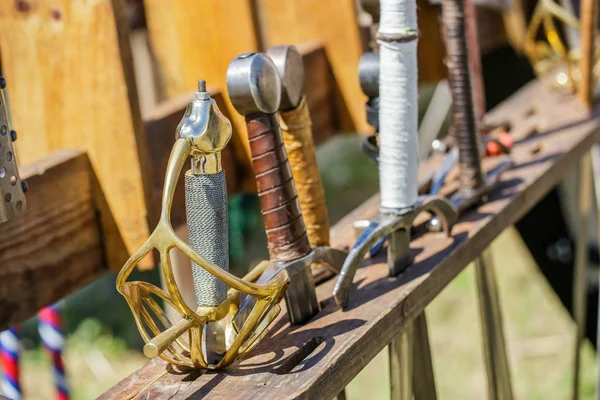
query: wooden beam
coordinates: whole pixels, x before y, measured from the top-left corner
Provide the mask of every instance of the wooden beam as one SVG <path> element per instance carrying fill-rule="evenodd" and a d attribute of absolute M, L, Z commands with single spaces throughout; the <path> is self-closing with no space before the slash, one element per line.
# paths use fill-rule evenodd
<path fill-rule="evenodd" d="M 305 0 L 301 1 L 291 0 L 257 0 L 265 48 L 273 45 L 290 44 L 298 45 L 307 41 L 317 41 L 322 43 L 329 60 L 335 80 L 336 100 L 336 116 L 339 123 L 338 129 L 348 132 L 371 132 L 371 127 L 367 124 L 364 108 L 365 97 L 360 88 L 358 77 L 358 64 L 364 48 L 359 31 L 355 2 L 348 0 Z"/>
<path fill-rule="evenodd" d="M 593 93 L 595 89 L 595 79 L 593 71 L 595 63 L 595 42 L 597 23 L 597 0 L 582 0 L 580 6 L 580 13 L 581 19 L 580 23 L 581 41 L 581 56 L 579 68 L 581 75 L 581 80 L 579 86 L 578 98 L 590 111 L 593 106 Z"/>
<path fill-rule="evenodd" d="M 0 302 L 0 332 L 15 323 L 19 323 L 32 316 L 41 308 L 54 302 L 89 283 L 106 271 L 101 235 L 94 198 L 94 177 L 90 162 L 85 152 L 78 150 L 62 150 L 45 157 L 35 163 L 24 166 L 21 170 L 21 177 L 28 182 L 30 190 L 27 194 L 28 209 L 25 213 L 0 225 Z"/>
<path fill-rule="evenodd" d="M 206 80 L 208 85 L 217 88 L 224 93 L 226 86 L 226 73 L 229 63 L 239 54 L 258 50 L 257 40 L 252 17 L 251 0 L 174 0 L 170 1 L 158 0 L 144 0 L 148 30 L 153 51 L 156 55 L 167 96 L 171 98 L 195 89 L 199 78 Z M 235 131 L 231 146 L 241 170 L 251 171 L 250 151 L 246 133 L 244 118 L 236 112 L 226 96 L 224 96 L 227 111 L 232 119 Z M 244 180 L 244 191 L 255 191 L 254 179 Z"/>
<path fill-rule="evenodd" d="M 574 168 L 583 154 L 600 139 L 600 112 L 591 118 L 584 115 L 575 100 L 546 90 L 538 81 L 522 90 L 488 116 L 491 121 L 511 121 L 516 138 L 512 154 L 515 166 L 502 177 L 501 184 L 485 204 L 462 217 L 449 238 L 433 234 L 425 234 L 417 237 L 410 243 L 415 255 L 414 263 L 398 277 L 390 278 L 384 254 L 366 261 L 357 273 L 348 310 L 341 312 L 331 297 L 334 279 L 324 283 L 316 289 L 323 308 L 319 315 L 302 327 L 290 327 L 285 314 L 279 316 L 269 334 L 250 354 L 223 371 L 200 374 L 169 371 L 162 360 L 153 360 L 108 391 L 101 398 L 129 397 L 202 398 L 256 398 L 267 399 L 290 398 L 332 398 L 374 358 L 410 320 L 414 318 L 476 257 L 505 229 L 513 224 Z M 332 245 L 341 249 L 352 245 L 355 239 L 352 224 L 357 219 L 370 219 L 377 214 L 378 200 L 374 197 L 338 223 L 332 230 Z M 532 124 L 529 113 L 533 106 L 537 113 L 539 133 L 531 138 L 517 133 L 528 131 L 522 127 Z M 497 159 L 486 160 L 486 170 L 497 164 Z M 307 356 L 302 360 L 296 356 L 304 351 Z"/>
<path fill-rule="evenodd" d="M 107 252 L 107 262 L 116 268 L 124 263 L 130 253 L 138 249 L 148 235 L 145 199 L 147 160 L 142 121 L 139 112 L 127 26 L 121 0 L 82 1 L 78 0 L 41 0 L 37 1 L 0 1 L 0 47 L 2 51 L 2 69 L 9 83 L 8 90 L 14 128 L 21 134 L 16 144 L 19 162 L 23 165 L 34 162 L 54 151 L 66 148 L 81 148 L 87 150 L 100 187 L 106 198 L 100 209 Z"/>

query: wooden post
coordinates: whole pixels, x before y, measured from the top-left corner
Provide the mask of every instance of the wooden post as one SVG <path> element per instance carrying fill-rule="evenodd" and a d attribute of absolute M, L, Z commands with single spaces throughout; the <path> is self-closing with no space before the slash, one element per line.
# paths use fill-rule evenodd
<path fill-rule="evenodd" d="M 93 173 L 88 156 L 82 150 L 63 150 L 51 154 L 32 164 L 21 166 L 21 177 L 27 180 L 32 189 L 27 194 L 28 209 L 25 213 L 0 225 L 0 283 L 0 303 L 0 331 L 33 316 L 39 309 L 52 303 L 93 281 L 107 270 L 102 247 L 102 237 L 94 202 Z"/>
<path fill-rule="evenodd" d="M 581 0 L 580 10 L 581 52 L 580 66 L 581 76 L 581 81 L 578 94 L 580 101 L 590 110 L 593 105 L 593 96 L 594 84 L 593 71 L 595 47 L 594 38 L 595 40 L 597 7 L 596 4 L 597 0 Z"/>
<path fill-rule="evenodd" d="M 98 180 L 99 206 L 107 261 L 112 268 L 120 268 L 126 260 L 147 238 L 146 205 L 145 181 L 147 168 L 146 147 L 135 85 L 127 25 L 121 0 L 82 1 L 78 0 L 48 0 L 30 1 L 0 1 L 0 43 L 3 72 L 10 83 L 8 91 L 14 128 L 21 134 L 16 145 L 20 164 L 33 163 L 53 151 L 65 148 L 81 148 L 87 151 Z M 149 258 L 144 266 L 152 265 Z"/>

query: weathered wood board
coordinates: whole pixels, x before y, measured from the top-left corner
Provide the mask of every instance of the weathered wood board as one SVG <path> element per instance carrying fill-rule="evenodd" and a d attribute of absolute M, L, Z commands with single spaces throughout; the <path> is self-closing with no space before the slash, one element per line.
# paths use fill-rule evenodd
<path fill-rule="evenodd" d="M 140 246 L 148 235 L 145 198 L 147 163 L 142 121 L 139 111 L 128 33 L 122 0 L 81 1 L 77 0 L 40 0 L 36 1 L 0 1 L 0 46 L 2 53 L 2 70 L 7 80 L 13 127 L 20 133 L 16 148 L 20 165 L 32 164 L 51 152 L 68 148 L 82 148 L 87 151 L 106 201 L 100 205 L 107 262 L 116 267 L 123 264 L 131 253 Z"/>
<path fill-rule="evenodd" d="M 259 0 L 257 10 L 264 47 L 291 43 L 297 45 L 305 41 L 319 41 L 325 49 L 333 72 L 336 92 L 338 99 L 336 103 L 336 113 L 340 122 L 340 130 L 348 132 L 370 132 L 371 128 L 367 125 L 362 99 L 366 98 L 360 88 L 358 77 L 358 64 L 364 48 L 359 31 L 355 1 L 345 0 L 305 0 L 301 1 Z"/>
<path fill-rule="evenodd" d="M 82 287 L 104 273 L 107 269 L 94 196 L 94 177 L 90 162 L 85 152 L 77 150 L 63 150 L 50 155 L 37 162 L 21 168 L 21 177 L 28 182 L 30 190 L 27 194 L 28 209 L 25 213 L 0 225 L 0 332 L 15 323 L 21 322 L 35 314 L 39 309 Z"/>
<path fill-rule="evenodd" d="M 514 168 L 506 173 L 496 191 L 489 196 L 488 202 L 462 217 L 456 225 L 451 238 L 430 234 L 417 237 L 411 244 L 415 258 L 414 264 L 398 277 L 388 278 L 384 255 L 365 261 L 357 273 L 349 309 L 342 312 L 331 299 L 334 279 L 323 283 L 317 289 L 323 308 L 319 315 L 302 327 L 289 327 L 286 315 L 280 316 L 269 334 L 250 354 L 223 371 L 199 374 L 168 371 L 164 362 L 154 359 L 115 386 L 100 398 L 129 398 L 139 394 L 141 398 L 249 398 L 272 399 L 301 398 L 333 398 L 402 328 L 405 323 L 419 314 L 444 287 L 491 243 L 504 229 L 513 224 L 576 166 L 580 157 L 600 138 L 600 113 L 588 118 L 575 99 L 549 92 L 536 82 L 524 88 L 487 116 L 490 122 L 511 122 L 516 141 L 513 151 Z M 369 219 L 377 213 L 378 199 L 372 198 L 333 227 L 332 244 L 343 249 L 354 242 L 352 222 L 357 219 Z M 537 117 L 537 135 L 523 138 L 531 124 L 532 112 Z"/>

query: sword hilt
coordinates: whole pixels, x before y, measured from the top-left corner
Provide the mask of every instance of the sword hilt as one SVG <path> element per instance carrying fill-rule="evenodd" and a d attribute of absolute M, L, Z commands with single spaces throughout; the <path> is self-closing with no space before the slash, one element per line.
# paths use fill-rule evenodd
<path fill-rule="evenodd" d="M 301 212 L 295 187 L 283 142 L 281 130 L 276 114 L 281 100 L 281 84 L 277 69 L 272 60 L 264 54 L 256 53 L 247 53 L 239 56 L 231 62 L 227 72 L 227 86 L 231 102 L 238 112 L 245 116 L 253 164 L 269 248 L 271 262 L 285 262 L 300 258 L 308 254 L 311 250 Z"/>
<path fill-rule="evenodd" d="M 267 55 L 271 58 L 278 70 L 282 85 L 282 100 L 279 107 L 279 112 L 284 145 L 287 154 L 298 195 L 300 207 L 306 227 L 308 238 L 312 248 L 329 245 L 329 223 L 324 191 L 319 172 L 314 145 L 311 118 L 304 93 L 304 69 L 302 57 L 295 46 L 274 46 L 268 50 Z"/>
<path fill-rule="evenodd" d="M 255 114 L 246 117 L 248 133 L 250 144 L 254 169 L 268 243 L 271 261 L 290 261 L 304 256 L 311 251 L 291 171 L 283 143 L 279 122 L 275 114 Z"/>
<path fill-rule="evenodd" d="M 190 246 L 197 252 L 227 272 L 229 267 L 228 215 L 226 179 L 221 163 L 221 151 L 231 137 L 231 124 L 221 113 L 216 104 L 207 91 L 205 82 L 201 79 L 194 99 L 189 103 L 183 118 L 177 128 L 176 138 L 186 138 L 192 142 L 192 168 L 185 174 L 186 213 Z M 227 285 L 223 282 L 196 264 L 192 262 L 194 286 L 198 306 L 219 306 L 227 297 Z"/>
<path fill-rule="evenodd" d="M 476 190 L 484 184 L 484 180 L 481 167 L 480 140 L 478 121 L 473 99 L 473 83 L 471 79 L 469 57 L 469 49 L 467 43 L 467 25 L 464 7 L 464 0 L 442 0 L 442 22 L 446 45 L 448 76 L 448 80 L 452 95 L 452 129 L 459 152 L 460 178 L 460 191 L 465 195 Z"/>

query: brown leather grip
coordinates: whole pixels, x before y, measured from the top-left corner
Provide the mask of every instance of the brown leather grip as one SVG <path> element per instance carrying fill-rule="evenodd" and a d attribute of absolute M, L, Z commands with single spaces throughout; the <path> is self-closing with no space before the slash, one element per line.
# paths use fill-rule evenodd
<path fill-rule="evenodd" d="M 307 255 L 311 250 L 302 216 L 292 175 L 283 143 L 279 122 L 275 114 L 254 114 L 246 117 L 247 128 L 257 186 L 267 237 L 270 257 L 270 261 L 291 261 Z"/>
<path fill-rule="evenodd" d="M 327 209 L 325 203 L 325 195 L 319 172 L 313 139 L 310 113 L 304 96 L 297 107 L 289 111 L 280 112 L 283 140 L 298 193 L 300 206 L 306 226 L 310 244 L 314 248 L 321 246 L 329 246 L 329 226 Z"/>

